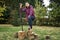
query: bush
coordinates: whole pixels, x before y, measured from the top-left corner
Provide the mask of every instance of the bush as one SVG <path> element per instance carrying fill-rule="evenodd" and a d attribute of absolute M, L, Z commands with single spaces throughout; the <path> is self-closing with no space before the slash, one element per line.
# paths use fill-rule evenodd
<path fill-rule="evenodd" d="M 15 26 L 19 26 L 20 24 L 20 19 L 18 13 L 18 11 L 16 9 L 12 11 L 11 14 L 11 19 L 10 23 Z"/>

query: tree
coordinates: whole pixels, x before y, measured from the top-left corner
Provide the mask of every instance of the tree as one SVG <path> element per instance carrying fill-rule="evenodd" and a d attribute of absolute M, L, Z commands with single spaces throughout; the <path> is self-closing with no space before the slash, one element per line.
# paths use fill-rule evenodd
<path fill-rule="evenodd" d="M 53 23 L 55 26 L 60 26 L 60 21 L 59 20 L 60 20 L 60 5 L 59 5 L 60 3 L 59 3 L 60 1 L 59 0 L 53 0 L 53 1 L 52 0 L 50 6 L 49 7 L 54 9 L 50 13 L 51 14 L 51 18 L 53 18 L 53 19 L 55 22 L 53 22 Z M 56 22 L 56 23 L 55 23 Z"/>
<path fill-rule="evenodd" d="M 46 8 L 43 6 L 42 5 L 40 1 L 38 0 L 34 0 L 36 1 L 35 8 L 35 14 L 36 18 L 36 22 L 39 26 L 41 23 L 41 19 L 45 18 L 43 17 L 46 16 L 46 12 L 47 12 Z"/>

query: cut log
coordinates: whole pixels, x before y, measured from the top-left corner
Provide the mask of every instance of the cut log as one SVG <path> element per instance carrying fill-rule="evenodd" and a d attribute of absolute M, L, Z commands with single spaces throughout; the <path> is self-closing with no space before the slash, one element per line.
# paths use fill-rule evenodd
<path fill-rule="evenodd" d="M 50 40 L 50 36 L 48 35 L 46 35 L 46 40 Z"/>
<path fill-rule="evenodd" d="M 30 40 L 34 40 L 34 33 L 33 32 L 28 35 L 29 39 Z"/>
<path fill-rule="evenodd" d="M 18 35 L 19 40 L 24 40 L 24 39 L 26 35 L 25 31 L 20 31 L 19 30 Z"/>
<path fill-rule="evenodd" d="M 34 34 L 34 40 L 39 40 L 39 38 L 37 34 Z"/>
<path fill-rule="evenodd" d="M 38 35 L 31 31 L 33 30 L 29 29 L 27 33 L 28 39 L 31 40 L 38 40 Z"/>
<path fill-rule="evenodd" d="M 30 40 L 38 40 L 38 35 L 36 33 L 32 32 L 31 28 L 30 30 L 29 28 L 27 32 L 23 31 L 19 31 L 17 34 L 19 35 L 17 36 L 15 36 L 19 38 L 19 40 L 25 40 L 23 39 L 28 38 Z"/>

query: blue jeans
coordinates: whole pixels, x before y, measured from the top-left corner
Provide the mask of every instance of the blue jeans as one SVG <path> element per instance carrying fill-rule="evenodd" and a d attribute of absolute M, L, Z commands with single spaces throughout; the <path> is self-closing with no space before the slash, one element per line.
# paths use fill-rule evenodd
<path fill-rule="evenodd" d="M 32 29 L 32 22 L 34 21 L 35 17 L 34 16 L 30 16 L 29 18 L 28 16 L 28 23 L 31 29 Z"/>

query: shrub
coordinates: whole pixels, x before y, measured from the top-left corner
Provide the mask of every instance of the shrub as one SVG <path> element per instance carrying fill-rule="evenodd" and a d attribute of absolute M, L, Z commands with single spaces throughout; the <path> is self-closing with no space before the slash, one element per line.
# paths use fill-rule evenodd
<path fill-rule="evenodd" d="M 10 23 L 15 26 L 19 26 L 20 24 L 20 19 L 18 13 L 18 11 L 16 9 L 12 11 L 11 14 L 11 19 Z"/>

